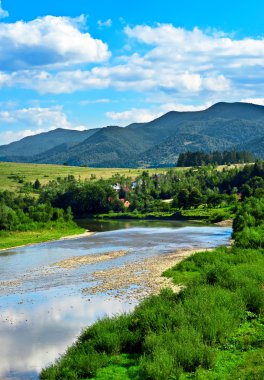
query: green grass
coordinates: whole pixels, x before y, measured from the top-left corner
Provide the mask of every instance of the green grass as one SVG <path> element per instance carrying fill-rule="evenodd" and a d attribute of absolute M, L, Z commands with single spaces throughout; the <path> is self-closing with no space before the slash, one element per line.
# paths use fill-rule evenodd
<path fill-rule="evenodd" d="M 235 379 L 244 380 L 248 379 L 262 380 L 264 376 L 264 323 L 263 319 L 254 317 L 252 320 L 248 320 L 241 325 L 229 339 L 225 344 L 216 349 L 216 361 L 214 366 L 210 371 L 202 369 L 198 369 L 195 374 L 182 374 L 180 380 L 192 379 L 203 380 L 231 380 Z"/>
<path fill-rule="evenodd" d="M 113 212 L 109 212 L 104 214 L 98 214 L 93 217 L 96 219 L 173 219 L 174 215 L 174 211 L 168 212 L 155 212 L 141 213 L 137 211 L 133 211 L 133 212 L 122 212 L 117 213 Z"/>
<path fill-rule="evenodd" d="M 111 318 L 105 318 L 84 331 L 76 343 L 52 366 L 42 371 L 40 379 L 92 379 L 96 380 L 109 379 L 150 379 L 154 380 L 179 379 L 263 379 L 263 358 L 264 336 L 263 332 L 264 302 L 263 286 L 264 280 L 264 251 L 233 248 L 220 248 L 213 251 L 198 253 L 180 263 L 165 274 L 171 276 L 176 284 L 180 282 L 188 286 L 181 293 L 175 294 L 170 290 L 163 290 L 160 295 L 146 298 L 132 313 Z"/>
<path fill-rule="evenodd" d="M 233 208 L 232 206 L 229 206 L 225 207 L 218 207 L 206 208 L 202 207 L 194 208 L 186 210 L 181 210 L 181 213 L 183 217 L 191 218 L 195 219 L 196 218 L 202 218 L 207 220 L 211 222 L 216 222 L 229 219 L 233 219 L 235 215 L 234 216 Z"/>
<path fill-rule="evenodd" d="M 73 223 L 67 223 L 59 225 L 50 223 L 49 225 L 41 227 L 39 229 L 28 231 L 0 231 L 0 249 L 6 249 L 24 245 L 39 243 L 58 239 L 65 236 L 75 235 L 83 233 L 85 230 L 79 227 Z"/>
<path fill-rule="evenodd" d="M 50 180 L 54 180 L 58 177 L 65 177 L 69 175 L 74 175 L 78 179 L 84 180 L 85 179 L 90 179 L 91 175 L 96 175 L 97 179 L 104 178 L 102 179 L 107 179 L 111 177 L 115 174 L 120 174 L 134 178 L 141 174 L 144 169 L 138 169 L 100 168 L 91 168 L 71 166 L 35 164 L 21 163 L 0 163 L 0 183 L 1 190 L 7 190 L 14 191 L 22 187 L 23 183 L 18 182 L 20 178 L 25 182 L 34 182 L 37 178 L 42 185 L 47 184 Z M 154 174 L 158 171 L 160 173 L 167 172 L 166 167 L 161 169 L 148 169 L 149 172 Z"/>
<path fill-rule="evenodd" d="M 99 214 L 93 217 L 97 219 L 165 219 L 188 220 L 199 220 L 211 223 L 234 218 L 232 207 L 228 207 L 206 208 L 199 207 L 186 210 L 176 210 L 176 209 L 169 211 L 160 211 L 144 213 L 141 213 L 137 211 L 129 212 L 120 212 L 118 213 L 114 212 L 110 212 L 106 214 Z"/>

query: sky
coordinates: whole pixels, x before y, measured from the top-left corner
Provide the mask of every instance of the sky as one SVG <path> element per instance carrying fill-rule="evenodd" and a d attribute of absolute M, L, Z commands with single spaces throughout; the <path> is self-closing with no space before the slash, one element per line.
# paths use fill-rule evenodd
<path fill-rule="evenodd" d="M 206 0 L 153 0 L 113 1 L 99 0 L 47 0 L 43 1 L 1 0 L 0 5 L 0 146 L 25 137 L 57 128 L 84 130 L 112 125 L 125 126 L 133 122 L 147 122 L 169 111 L 190 111 L 204 109 L 219 101 L 242 101 L 264 105 L 264 0 L 239 1 L 235 0 L 210 1 Z"/>

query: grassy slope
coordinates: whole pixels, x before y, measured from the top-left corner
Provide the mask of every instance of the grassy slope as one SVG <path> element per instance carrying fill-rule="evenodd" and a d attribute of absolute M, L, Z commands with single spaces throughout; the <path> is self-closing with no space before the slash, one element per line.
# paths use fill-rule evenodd
<path fill-rule="evenodd" d="M 83 233 L 85 230 L 81 228 L 74 224 L 69 224 L 64 225 L 52 224 L 48 226 L 31 231 L 0 231 L 0 250 L 5 249 L 12 248 L 25 245 L 39 243 L 58 239 L 65 236 L 75 235 Z"/>
<path fill-rule="evenodd" d="M 58 360 L 56 364 L 42 372 L 41 379 L 86 379 L 91 378 L 95 380 L 110 379 L 120 380 L 141 379 L 165 380 L 170 379 L 219 379 L 223 380 L 244 379 L 262 379 L 264 375 L 263 371 L 264 339 L 263 329 L 264 319 L 264 295 L 261 287 L 264 281 L 264 252 L 260 250 L 253 250 L 220 248 L 210 252 L 198 253 L 169 270 L 166 275 L 172 277 L 175 283 L 183 283 L 188 287 L 177 295 L 168 290 L 163 291 L 161 295 L 148 298 L 130 314 L 114 318 L 107 318 L 98 322 L 83 332 L 76 344 L 69 348 L 65 356 Z"/>
<path fill-rule="evenodd" d="M 120 174 L 134 178 L 140 174 L 143 169 L 125 169 L 113 168 L 115 169 L 107 168 L 108 169 L 100 168 L 89 168 L 72 166 L 54 165 L 47 165 L 15 163 L 0 163 L 0 186 L 1 190 L 17 190 L 21 185 L 13 178 L 7 178 L 13 176 L 18 176 L 23 178 L 25 182 L 33 182 L 38 178 L 43 185 L 58 177 L 65 177 L 69 175 L 74 175 L 77 179 L 79 178 L 82 180 L 90 178 L 91 174 L 95 174 L 97 179 L 101 178 L 105 179 L 110 177 L 115 174 Z M 148 169 L 151 172 L 156 173 L 157 169 Z M 166 171 L 166 169 L 158 169 L 158 173 Z"/>

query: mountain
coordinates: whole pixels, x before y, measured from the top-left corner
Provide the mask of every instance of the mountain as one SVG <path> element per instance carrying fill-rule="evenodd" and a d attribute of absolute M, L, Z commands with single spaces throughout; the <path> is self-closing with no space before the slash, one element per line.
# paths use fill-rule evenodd
<path fill-rule="evenodd" d="M 135 166 L 162 167 L 176 166 L 179 154 L 190 151 L 193 152 L 202 150 L 206 152 L 220 150 L 222 151 L 232 149 L 232 144 L 228 140 L 213 138 L 209 136 L 205 136 L 200 134 L 191 134 L 183 133 L 175 136 L 170 137 L 166 139 L 159 144 L 151 148 L 140 155 L 136 158 Z"/>
<path fill-rule="evenodd" d="M 76 165 L 85 165 L 95 167 L 171 166 L 176 164 L 179 153 L 188 151 L 239 150 L 244 149 L 255 153 L 260 157 L 264 158 L 264 106 L 245 103 L 228 103 L 220 102 L 203 111 L 189 112 L 180 112 L 172 111 L 148 123 L 133 123 L 124 128 L 113 126 L 81 132 L 58 129 L 50 132 L 26 138 L 14 143 L 0 147 L 0 160 L 19 161 Z"/>
<path fill-rule="evenodd" d="M 51 155 L 42 155 L 41 157 L 35 156 L 32 162 L 43 163 L 66 163 L 69 165 L 80 165 L 85 164 L 89 166 L 100 167 L 110 167 L 115 166 L 119 167 L 124 166 L 123 162 L 128 160 L 139 152 L 143 152 L 147 147 L 152 146 L 147 142 L 142 140 L 138 134 L 125 128 L 114 126 L 111 126 L 101 129 L 96 133 L 79 144 L 69 148 L 68 150 Z"/>
<path fill-rule="evenodd" d="M 33 136 L 29 136 L 15 142 L 13 142 L 7 145 L 0 146 L 0 156 L 14 157 L 12 156 L 26 157 L 33 156 L 42 153 L 62 144 L 76 144 L 81 142 L 94 134 L 99 129 L 94 129 L 82 131 L 71 130 L 59 128 L 48 132 L 38 134 Z"/>
<path fill-rule="evenodd" d="M 254 139 L 247 143 L 243 144 L 242 143 L 239 147 L 239 150 L 244 151 L 242 150 L 250 152 L 257 158 L 264 158 L 264 135 L 263 137 Z"/>

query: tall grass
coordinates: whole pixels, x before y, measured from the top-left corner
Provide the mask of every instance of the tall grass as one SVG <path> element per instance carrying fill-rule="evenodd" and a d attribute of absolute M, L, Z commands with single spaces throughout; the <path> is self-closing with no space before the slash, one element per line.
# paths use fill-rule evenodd
<path fill-rule="evenodd" d="M 114 358 L 132 354 L 137 365 L 131 376 L 125 369 L 126 379 L 150 379 L 157 380 L 181 378 L 185 372 L 189 374 L 212 368 L 217 360 L 219 347 L 223 347 L 239 328 L 251 316 L 257 317 L 264 314 L 264 296 L 261 286 L 264 281 L 264 258 L 263 251 L 253 250 L 219 248 L 211 252 L 200 252 L 182 262 L 166 273 L 174 278 L 175 283 L 181 282 L 189 285 L 178 295 L 167 289 L 162 291 L 160 295 L 147 298 L 130 314 L 114 318 L 103 319 L 84 331 L 78 340 L 55 365 L 42 371 L 40 379 L 99 379 L 102 372 L 107 379 L 108 368 L 112 368 Z M 118 369 L 113 378 L 118 378 Z"/>

